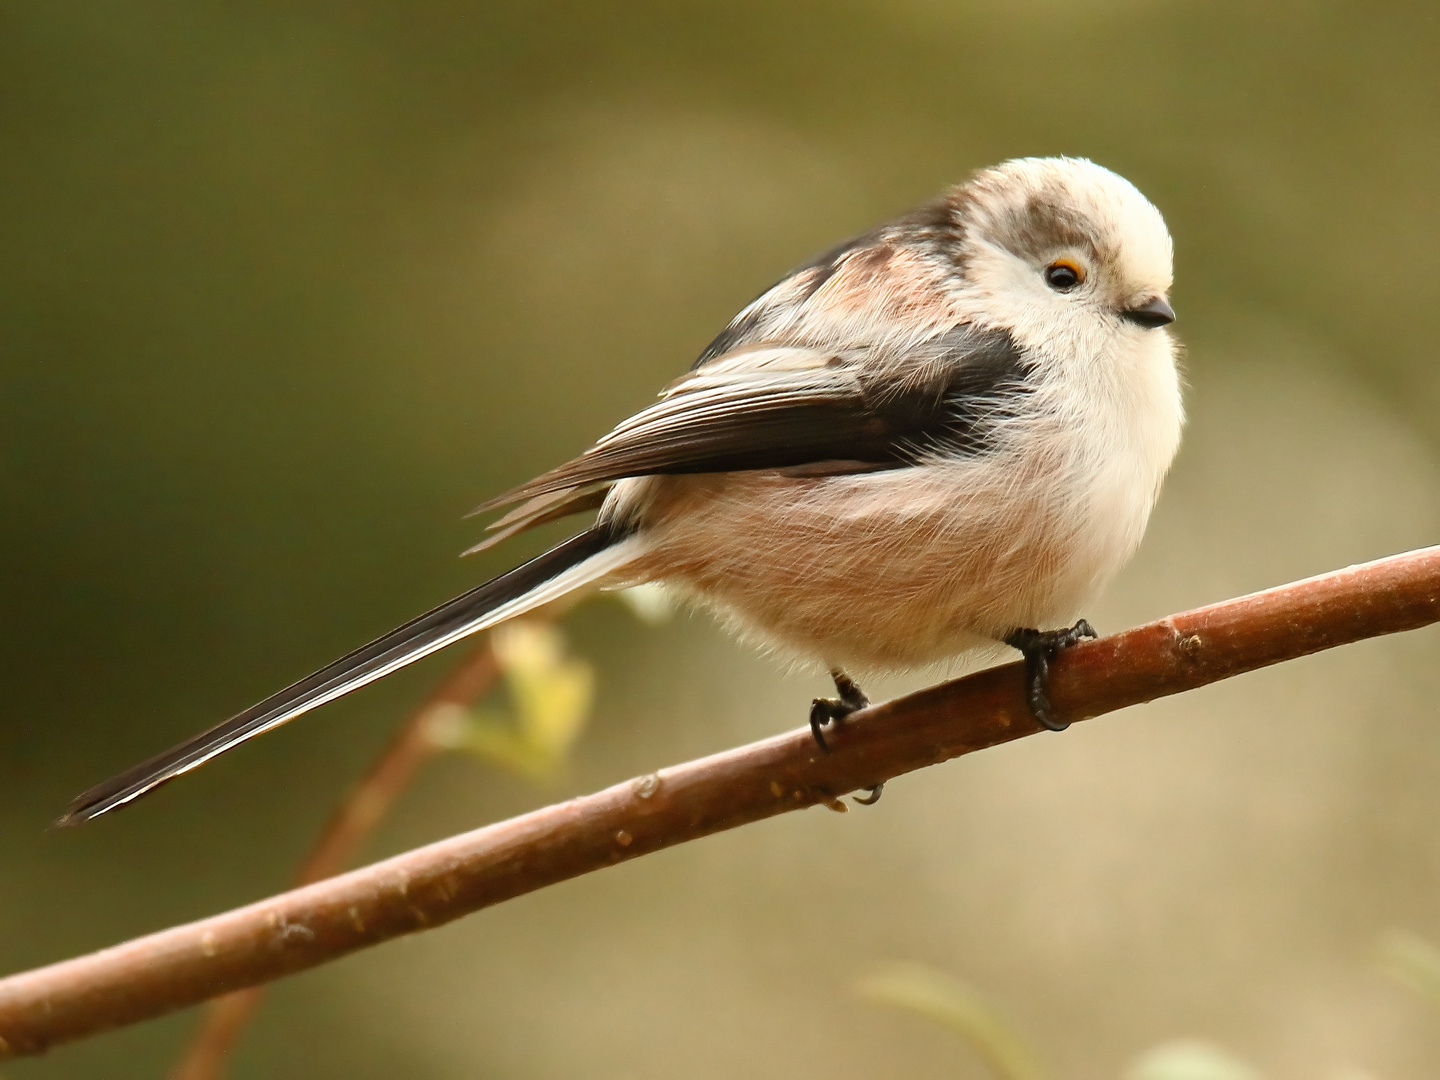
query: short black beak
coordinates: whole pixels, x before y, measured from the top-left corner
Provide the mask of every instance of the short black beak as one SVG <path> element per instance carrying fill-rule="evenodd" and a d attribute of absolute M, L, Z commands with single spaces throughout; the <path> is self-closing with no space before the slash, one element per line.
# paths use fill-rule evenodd
<path fill-rule="evenodd" d="M 1176 314 L 1165 298 L 1157 296 L 1140 305 L 1121 312 L 1124 318 L 1145 328 L 1155 328 L 1167 325 L 1175 321 Z"/>

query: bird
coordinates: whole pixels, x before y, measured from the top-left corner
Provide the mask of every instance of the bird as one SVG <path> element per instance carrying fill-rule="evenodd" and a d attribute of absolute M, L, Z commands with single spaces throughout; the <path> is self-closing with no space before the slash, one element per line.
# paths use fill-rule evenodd
<path fill-rule="evenodd" d="M 1179 444 L 1184 418 L 1178 346 L 1170 331 L 1173 245 L 1160 211 L 1128 180 L 1084 158 L 1031 156 L 982 169 L 933 200 L 804 262 L 742 309 L 654 403 L 619 423 L 584 453 L 479 506 L 477 513 L 509 508 L 477 550 L 538 525 L 593 511 L 592 523 L 557 546 L 406 623 L 218 725 L 88 790 L 73 800 L 57 824 L 72 825 L 108 813 L 248 740 L 477 632 L 576 593 L 654 583 L 713 613 L 742 639 L 792 661 L 825 666 L 839 696 L 814 699 L 808 719 L 818 746 L 868 700 L 850 673 L 915 669 L 1010 645 L 1024 656 L 1027 706 L 1040 726 L 1061 730 L 1048 696 L 1048 668 L 1058 652 L 1095 632 L 1080 613 L 1136 551 Z"/>

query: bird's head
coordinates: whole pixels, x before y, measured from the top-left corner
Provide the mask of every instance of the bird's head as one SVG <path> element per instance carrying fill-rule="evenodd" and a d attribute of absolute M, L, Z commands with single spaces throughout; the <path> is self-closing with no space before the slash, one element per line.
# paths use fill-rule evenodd
<path fill-rule="evenodd" d="M 946 200 L 956 220 L 965 290 L 990 317 L 1034 340 L 1076 335 L 1150 334 L 1175 320 L 1167 298 L 1172 281 L 1172 242 L 1159 211 L 1126 179 L 1085 159 L 1030 158 L 1011 161 L 981 172 L 951 192 Z"/>

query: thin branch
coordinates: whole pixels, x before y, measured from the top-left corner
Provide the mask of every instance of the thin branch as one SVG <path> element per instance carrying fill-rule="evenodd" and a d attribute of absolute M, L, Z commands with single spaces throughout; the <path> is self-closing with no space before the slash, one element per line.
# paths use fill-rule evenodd
<path fill-rule="evenodd" d="M 296 875 L 296 886 L 310 885 L 341 873 L 426 760 L 444 748 L 432 736 L 434 723 L 450 709 L 471 705 L 494 685 L 499 666 L 488 634 L 481 643 L 408 718 L 330 820 Z M 214 1080 L 224 1073 L 224 1059 L 261 1003 L 264 986 L 252 986 L 215 999 L 170 1080 Z"/>
<path fill-rule="evenodd" d="M 147 936 L 116 947 L 0 980 L 0 1051 L 11 1057 L 36 1053 L 60 1042 L 161 1015 L 209 997 L 304 970 L 404 934 L 430 928 L 507 899 L 663 848 L 817 803 L 838 805 L 836 797 L 960 755 L 1036 733 L 1024 703 L 1020 665 L 1011 663 L 870 708 L 849 718 L 832 754 L 820 754 L 806 728 L 655 773 L 440 842 L 234 911 Z M 1068 650 L 1053 668 L 1052 695 L 1062 719 L 1081 720 L 1353 641 L 1440 622 L 1440 546 L 1351 568 L 1175 616 Z"/>

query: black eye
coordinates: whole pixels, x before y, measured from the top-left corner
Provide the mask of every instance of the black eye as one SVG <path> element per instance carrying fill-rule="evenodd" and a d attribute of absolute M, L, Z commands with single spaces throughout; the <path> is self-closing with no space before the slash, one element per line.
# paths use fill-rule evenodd
<path fill-rule="evenodd" d="M 1046 268 L 1044 272 L 1044 278 L 1048 286 L 1058 292 L 1069 292 L 1083 282 L 1084 278 L 1083 270 L 1076 264 L 1068 260 L 1057 260 Z"/>

